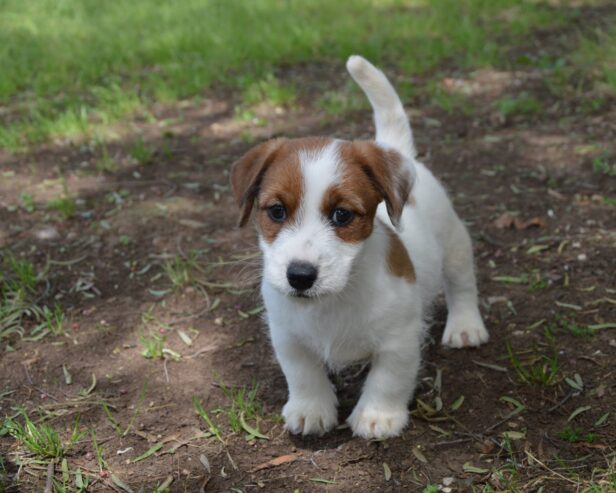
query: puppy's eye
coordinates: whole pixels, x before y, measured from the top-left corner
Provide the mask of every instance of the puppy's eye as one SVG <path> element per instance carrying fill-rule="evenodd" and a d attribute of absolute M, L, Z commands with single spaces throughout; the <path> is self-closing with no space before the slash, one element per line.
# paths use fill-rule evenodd
<path fill-rule="evenodd" d="M 340 226 L 345 226 L 349 224 L 353 220 L 354 216 L 353 212 L 346 209 L 341 208 L 337 208 L 332 211 L 330 218 L 331 223 L 335 226 L 339 227 Z"/>
<path fill-rule="evenodd" d="M 284 222 L 287 217 L 287 212 L 284 206 L 280 204 L 276 204 L 267 208 L 267 212 L 268 216 L 271 220 L 275 222 L 280 223 Z"/>

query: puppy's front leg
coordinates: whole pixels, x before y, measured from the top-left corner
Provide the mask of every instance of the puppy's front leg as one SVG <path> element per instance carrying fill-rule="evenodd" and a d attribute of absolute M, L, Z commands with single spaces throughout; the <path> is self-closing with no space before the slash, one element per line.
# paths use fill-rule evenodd
<path fill-rule="evenodd" d="M 362 394 L 352 413 L 347 420 L 352 429 L 354 434 L 368 439 L 375 438 L 385 438 L 399 435 L 408 422 L 408 403 L 413 394 L 420 363 L 420 328 L 415 328 L 414 333 L 402 339 L 397 338 L 382 346 L 373 357 L 370 371 L 366 380 Z"/>
<path fill-rule="evenodd" d="M 289 392 L 289 398 L 283 409 L 282 413 L 288 430 L 295 434 L 322 434 L 330 430 L 337 425 L 337 399 L 323 364 L 315 354 L 290 335 L 285 335 L 273 330 L 272 335 L 272 340 L 276 355 L 287 381 Z"/>

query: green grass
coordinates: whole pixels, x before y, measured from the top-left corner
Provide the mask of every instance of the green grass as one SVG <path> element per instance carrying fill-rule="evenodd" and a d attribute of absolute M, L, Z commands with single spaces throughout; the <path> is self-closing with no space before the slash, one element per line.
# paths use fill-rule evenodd
<path fill-rule="evenodd" d="M 513 351 L 510 345 L 507 343 L 507 349 L 510 362 L 514 369 L 520 383 L 531 385 L 551 386 L 558 382 L 558 358 L 556 352 L 551 356 L 541 354 L 535 357 L 529 362 L 523 362 Z"/>
<path fill-rule="evenodd" d="M 526 92 L 522 92 L 515 96 L 507 96 L 500 99 L 495 103 L 497 109 L 504 119 L 513 116 L 524 115 L 529 116 L 540 112 L 543 108 L 543 104 L 533 96 Z"/>
<path fill-rule="evenodd" d="M 241 432 L 245 425 L 246 421 L 257 421 L 263 416 L 263 404 L 257 399 L 258 385 L 253 385 L 249 391 L 246 387 L 232 388 L 221 386 L 224 394 L 230 402 L 230 406 L 220 411 L 227 415 L 231 429 L 237 433 Z"/>
<path fill-rule="evenodd" d="M 593 158 L 592 163 L 593 172 L 596 174 L 610 176 L 616 176 L 616 161 L 609 153 L 605 152 L 600 155 Z"/>
<path fill-rule="evenodd" d="M 130 156 L 138 162 L 139 164 L 143 165 L 150 164 L 155 154 L 155 150 L 151 147 L 146 144 L 144 140 L 140 137 L 132 146 L 129 151 Z"/>
<path fill-rule="evenodd" d="M 67 442 L 62 441 L 57 431 L 50 425 L 46 423 L 41 423 L 37 424 L 31 420 L 25 410 L 21 409 L 19 415 L 24 424 L 13 418 L 8 418 L 4 423 L 3 427 L 9 435 L 16 439 L 28 452 L 41 459 L 61 459 L 74 445 L 78 441 L 85 435 L 85 432 L 79 432 L 77 419 L 71 435 Z"/>
<path fill-rule="evenodd" d="M 331 58 L 340 64 L 350 53 L 361 53 L 379 63 L 397 63 L 407 74 L 428 72 L 446 59 L 463 68 L 499 63 L 508 38 L 522 36 L 535 27 L 563 23 L 565 15 L 541 3 L 519 0 L 354 0 L 350 2 L 257 0 L 246 2 L 224 2 L 220 0 L 186 0 L 178 4 L 151 0 L 120 0 L 112 2 L 37 0 L 6 0 L 0 4 L 0 67 L 4 67 L 0 83 L 0 105 L 7 107 L 0 126 L 0 146 L 13 149 L 58 136 L 78 136 L 99 132 L 100 127 L 148 106 L 154 101 L 172 101 L 201 94 L 204 89 L 218 82 L 238 89 L 249 102 L 264 98 L 288 104 L 294 97 L 294 91 L 281 85 L 271 75 L 277 66 Z"/>
<path fill-rule="evenodd" d="M 571 58 L 576 67 L 591 81 L 593 88 L 599 92 L 606 93 L 612 96 L 616 96 L 616 29 L 614 26 L 616 23 L 616 16 L 613 16 L 606 21 L 606 25 L 612 26 L 606 30 L 596 29 L 593 35 L 582 38 L 579 48 L 573 54 Z"/>
<path fill-rule="evenodd" d="M 593 443 L 596 438 L 596 434 L 591 432 L 586 433 L 580 428 L 575 427 L 568 425 L 556 435 L 563 440 L 572 443 L 584 442 L 589 443 Z"/>
<path fill-rule="evenodd" d="M 25 259 L 20 259 L 7 250 L 0 252 L 2 259 L 0 263 L 0 341 L 7 339 L 16 335 L 23 336 L 25 332 L 25 325 L 28 320 L 35 321 L 40 320 L 43 314 L 43 309 L 34 303 L 34 299 L 38 282 L 38 278 L 33 264 Z"/>

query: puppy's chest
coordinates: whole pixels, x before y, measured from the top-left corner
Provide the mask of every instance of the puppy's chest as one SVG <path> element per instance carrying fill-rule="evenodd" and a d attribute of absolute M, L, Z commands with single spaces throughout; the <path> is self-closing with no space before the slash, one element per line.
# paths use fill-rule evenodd
<path fill-rule="evenodd" d="M 349 313 L 345 310 L 335 313 L 303 314 L 296 319 L 299 323 L 294 327 L 294 331 L 304 344 L 309 347 L 329 366 L 333 369 L 338 369 L 358 361 L 370 358 L 375 348 L 376 335 L 375 322 L 365 312 L 363 317 L 358 313 Z"/>

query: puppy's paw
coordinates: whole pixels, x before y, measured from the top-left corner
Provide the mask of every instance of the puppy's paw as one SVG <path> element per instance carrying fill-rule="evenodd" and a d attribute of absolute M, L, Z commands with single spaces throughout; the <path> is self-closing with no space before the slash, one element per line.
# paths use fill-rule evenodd
<path fill-rule="evenodd" d="M 470 314 L 461 315 L 449 314 L 442 340 L 442 345 L 453 348 L 476 347 L 488 341 L 489 335 L 478 312 L 475 314 Z"/>
<path fill-rule="evenodd" d="M 322 435 L 336 426 L 338 422 L 336 403 L 336 399 L 322 399 L 314 398 L 310 400 L 304 399 L 290 399 L 283 408 L 282 412 L 285 422 L 285 426 L 291 433 L 304 435 L 313 434 Z"/>
<path fill-rule="evenodd" d="M 352 430 L 354 435 L 362 437 L 366 439 L 380 439 L 398 436 L 406 426 L 408 422 L 408 411 L 406 406 L 399 406 L 393 407 L 381 404 L 369 404 L 363 405 L 360 401 L 347 420 Z"/>

